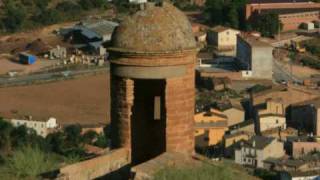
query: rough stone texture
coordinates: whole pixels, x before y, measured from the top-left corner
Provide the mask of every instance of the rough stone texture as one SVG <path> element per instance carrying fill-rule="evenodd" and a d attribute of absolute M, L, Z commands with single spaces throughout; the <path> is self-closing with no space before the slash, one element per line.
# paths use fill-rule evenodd
<path fill-rule="evenodd" d="M 125 49 L 126 51 L 143 52 L 156 52 L 177 51 L 189 49 L 193 49 L 197 46 L 193 37 L 192 30 L 191 26 L 187 18 L 181 11 L 177 10 L 174 6 L 169 3 L 164 2 L 161 6 L 152 5 L 149 2 L 145 10 L 141 10 L 137 12 L 133 15 L 125 19 L 115 31 L 112 41 L 113 43 L 113 47 L 116 48 Z"/>
<path fill-rule="evenodd" d="M 60 169 L 60 173 L 57 179 L 60 180 L 83 180 L 94 179 L 105 175 L 117 170 L 122 167 L 126 166 L 130 163 L 129 156 L 127 149 L 123 148 L 111 152 L 108 154 L 91 159 L 77 163 L 66 166 Z"/>

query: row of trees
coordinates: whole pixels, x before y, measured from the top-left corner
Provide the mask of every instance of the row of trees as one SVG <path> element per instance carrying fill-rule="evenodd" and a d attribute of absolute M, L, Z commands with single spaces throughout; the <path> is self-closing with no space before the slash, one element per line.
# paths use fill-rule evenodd
<path fill-rule="evenodd" d="M 39 26 L 44 25 L 48 25 L 63 21 L 68 20 L 76 19 L 82 17 L 83 13 L 90 10 L 94 9 L 107 8 L 109 4 L 104 0 L 89 0 L 69 1 L 63 1 L 54 6 L 51 0 L 4 0 L 4 6 L 0 11 L 4 12 L 0 17 L 0 31 L 7 32 L 14 32 L 18 31 L 22 29 L 28 29 Z"/>
<path fill-rule="evenodd" d="M 233 0 L 229 1 L 221 0 L 206 0 L 206 5 L 205 14 L 209 23 L 213 25 L 224 25 L 239 29 L 245 29 L 245 20 L 244 9 L 247 2 L 247 0 Z"/>
<path fill-rule="evenodd" d="M 245 18 L 245 7 L 247 3 L 247 0 L 233 0 L 229 1 L 221 0 L 206 0 L 206 6 L 205 13 L 207 21 L 212 25 L 223 25 L 234 28 L 249 31 L 255 30 L 261 32 L 263 36 L 272 36 L 279 32 L 278 31 L 282 29 L 282 25 L 277 14 L 254 15 L 248 24 Z"/>

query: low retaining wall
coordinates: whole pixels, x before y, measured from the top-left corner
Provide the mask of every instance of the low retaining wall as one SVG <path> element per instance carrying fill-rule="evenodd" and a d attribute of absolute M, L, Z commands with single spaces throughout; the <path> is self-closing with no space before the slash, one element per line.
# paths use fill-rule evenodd
<path fill-rule="evenodd" d="M 58 176 L 57 180 L 89 180 L 101 177 L 118 170 L 127 165 L 130 163 L 130 157 L 129 152 L 127 149 L 123 148 L 122 149 L 118 149 L 110 152 L 110 153 L 91 159 L 77 163 L 69 165 L 60 169 L 60 172 Z"/>

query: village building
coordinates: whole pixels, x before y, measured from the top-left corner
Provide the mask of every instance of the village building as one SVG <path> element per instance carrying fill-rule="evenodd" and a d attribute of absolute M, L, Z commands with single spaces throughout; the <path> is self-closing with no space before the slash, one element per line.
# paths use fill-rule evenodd
<path fill-rule="evenodd" d="M 240 32 L 239 31 L 228 27 L 221 26 L 217 26 L 208 30 L 207 40 L 209 45 L 213 45 L 218 51 L 229 51 L 234 50 L 236 49 L 237 41 L 237 36 Z"/>
<path fill-rule="evenodd" d="M 194 118 L 195 122 L 195 141 L 196 147 L 206 147 L 215 145 L 221 142 L 223 137 L 225 133 L 228 129 L 227 120 L 227 116 L 226 116 L 221 112 L 217 110 L 212 109 L 207 112 L 203 112 L 195 114 Z"/>
<path fill-rule="evenodd" d="M 303 80 L 303 85 L 308 87 L 316 89 L 319 88 L 320 84 L 320 75 L 311 75 L 310 78 L 307 78 Z"/>
<path fill-rule="evenodd" d="M 270 44 L 260 41 L 259 38 L 253 36 L 248 34 L 238 34 L 237 37 L 237 46 L 236 55 L 237 63 L 240 67 L 243 77 L 247 78 L 262 79 L 272 79 L 273 71 L 273 48 Z"/>
<path fill-rule="evenodd" d="M 205 88 L 209 90 L 220 91 L 226 90 L 231 88 L 232 84 L 230 79 L 225 77 L 216 77 L 218 78 L 212 77 L 198 77 L 200 78 L 199 82 L 199 86 L 200 85 Z M 200 65 L 201 67 L 201 64 Z"/>
<path fill-rule="evenodd" d="M 313 99 L 294 104 L 290 106 L 289 111 L 288 125 L 297 129 L 304 132 L 311 133 L 315 136 L 320 136 L 320 98 L 315 98 Z"/>
<path fill-rule="evenodd" d="M 298 136 L 298 131 L 295 129 L 291 127 L 289 127 L 285 129 L 279 129 L 278 127 L 276 128 L 275 128 L 263 131 L 262 133 L 261 131 L 261 135 L 267 137 L 271 137 L 276 138 L 281 141 L 285 141 L 289 138 L 293 136 Z"/>
<path fill-rule="evenodd" d="M 282 102 L 282 99 L 271 99 L 271 98 L 266 100 L 266 102 L 255 107 L 256 115 L 255 124 L 256 122 L 256 131 L 260 133 L 264 131 L 276 128 L 282 129 L 286 129 L 286 124 L 285 111 L 284 106 Z"/>
<path fill-rule="evenodd" d="M 254 92 L 250 94 L 250 100 L 248 108 L 252 118 L 254 117 L 255 113 L 255 109 L 266 102 L 269 99 L 282 99 L 282 103 L 287 114 L 288 107 L 292 104 L 295 104 L 301 102 L 313 99 L 319 96 L 319 92 L 301 87 L 289 84 L 286 86 L 281 85 L 279 86 L 273 86 L 265 90 L 254 93 Z"/>
<path fill-rule="evenodd" d="M 239 148 L 235 150 L 235 163 L 243 165 L 258 168 L 263 168 L 264 166 L 264 160 L 268 159 L 269 158 L 280 158 L 285 155 L 285 152 L 283 147 L 283 143 L 274 138 L 259 136 L 253 136 L 250 140 L 246 141 L 242 141 Z"/>
<path fill-rule="evenodd" d="M 229 126 L 229 131 L 227 131 L 231 134 L 239 133 L 240 132 L 252 133 L 253 135 L 255 132 L 255 124 L 253 119 L 248 119 L 250 120 L 246 120 L 240 123 L 232 125 L 233 126 Z"/>
<path fill-rule="evenodd" d="M 20 117 L 10 119 L 10 121 L 15 127 L 24 126 L 31 129 L 35 130 L 36 133 L 41 136 L 45 137 L 49 134 L 55 131 L 58 127 L 57 121 L 55 118 L 51 117 L 47 119 L 39 118 L 34 118 L 31 116 L 22 116 L 19 118 Z"/>
<path fill-rule="evenodd" d="M 276 171 L 280 172 L 283 171 L 291 173 L 310 173 L 316 171 L 320 172 L 320 156 L 319 152 L 314 154 L 309 154 L 296 159 L 289 158 L 285 156 L 281 158 L 274 158 L 270 157 L 264 161 L 264 168 L 268 170 Z"/>
<path fill-rule="evenodd" d="M 225 116 L 227 116 L 228 125 L 229 127 L 241 123 L 245 120 L 245 112 L 241 104 L 240 100 L 229 100 L 227 101 L 219 102 L 215 104 L 215 108 L 222 112 Z"/>
<path fill-rule="evenodd" d="M 320 152 L 320 143 L 314 140 L 314 138 L 310 137 L 302 137 L 294 136 L 292 137 L 288 137 L 287 139 L 286 146 L 286 150 L 289 155 L 296 159 L 311 153 L 318 152 Z"/>
<path fill-rule="evenodd" d="M 314 171 L 302 172 L 292 171 L 286 172 L 288 171 L 283 171 L 279 173 L 280 179 L 281 180 L 316 180 L 320 179 L 320 171 Z"/>
<path fill-rule="evenodd" d="M 264 0 L 251 0 L 246 6 L 246 10 L 245 15 L 247 21 L 252 21 L 256 18 L 259 18 L 259 15 L 263 14 L 267 14 L 274 13 L 279 15 L 279 19 L 283 25 L 283 31 L 294 30 L 300 28 L 301 24 L 305 23 L 309 23 L 313 21 L 318 21 L 319 19 L 320 4 L 318 3 L 312 2 L 308 0 L 280 0 L 276 1 Z"/>
<path fill-rule="evenodd" d="M 235 149 L 239 147 L 241 141 L 243 140 L 247 141 L 248 140 L 255 134 L 251 133 L 250 133 L 242 131 L 232 134 L 225 134 L 223 138 L 224 158 L 225 157 L 226 157 L 234 159 Z"/>

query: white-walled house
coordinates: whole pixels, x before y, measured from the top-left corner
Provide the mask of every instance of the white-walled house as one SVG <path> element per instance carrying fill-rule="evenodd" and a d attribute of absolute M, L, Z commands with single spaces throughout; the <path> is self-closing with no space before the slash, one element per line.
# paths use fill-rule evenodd
<path fill-rule="evenodd" d="M 255 136 L 250 139 L 251 140 L 246 141 L 242 141 L 239 148 L 235 151 L 235 162 L 238 164 L 254 167 L 263 168 L 264 166 L 264 161 L 268 158 L 279 158 L 285 155 L 284 147 L 283 143 L 278 141 L 277 139 L 270 137 L 259 136 Z"/>
<path fill-rule="evenodd" d="M 24 125 L 25 126 L 28 128 L 35 130 L 37 134 L 44 137 L 48 135 L 51 131 L 58 127 L 57 121 L 56 118 L 51 117 L 47 119 L 43 119 L 39 120 L 34 119 L 30 116 L 23 118 L 17 118 L 11 119 L 11 123 L 16 127 Z"/>

